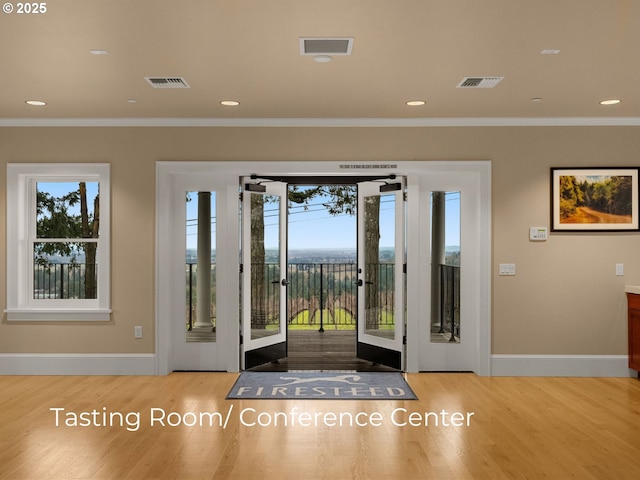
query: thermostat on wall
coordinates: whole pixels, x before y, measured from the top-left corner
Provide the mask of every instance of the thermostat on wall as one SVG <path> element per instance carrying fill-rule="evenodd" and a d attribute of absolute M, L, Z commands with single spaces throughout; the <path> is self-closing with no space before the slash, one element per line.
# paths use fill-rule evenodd
<path fill-rule="evenodd" d="M 532 241 L 546 241 L 548 237 L 547 228 L 548 227 L 530 227 L 529 235 L 529 239 Z"/>

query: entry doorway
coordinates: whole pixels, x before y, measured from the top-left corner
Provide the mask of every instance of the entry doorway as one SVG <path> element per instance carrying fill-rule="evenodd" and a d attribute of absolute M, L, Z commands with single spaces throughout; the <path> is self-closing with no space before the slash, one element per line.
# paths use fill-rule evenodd
<path fill-rule="evenodd" d="M 402 369 L 404 325 L 405 205 L 404 179 L 395 176 L 310 178 L 306 177 L 277 177 L 253 175 L 241 181 L 243 210 L 242 223 L 243 368 L 263 371 L 318 370 L 394 371 Z"/>
<path fill-rule="evenodd" d="M 482 375 L 491 375 L 490 329 L 491 241 L 491 164 L 485 161 L 435 162 L 408 161 L 395 163 L 369 162 L 268 162 L 157 162 L 156 178 L 156 369 L 159 375 L 178 370 L 238 371 L 245 368 L 243 359 L 249 338 L 242 328 L 246 306 L 242 305 L 240 284 L 242 261 L 239 190 L 238 178 L 251 178 L 252 172 L 268 170 L 269 177 L 350 177 L 365 172 L 388 178 L 392 175 L 406 179 L 407 200 L 397 203 L 405 208 L 406 224 L 406 245 L 402 239 L 397 245 L 405 245 L 406 259 L 398 264 L 406 270 L 395 277 L 406 279 L 406 297 L 402 312 L 406 321 L 406 332 L 394 333 L 393 341 L 401 341 L 402 369 L 408 372 L 431 371 L 472 371 Z M 215 257 L 203 256 L 202 261 L 211 264 L 201 270 L 211 271 L 213 311 L 206 342 L 191 342 L 185 310 L 185 254 L 187 243 L 184 226 L 189 213 L 185 207 L 186 192 L 211 192 L 211 200 L 202 203 L 209 205 L 217 226 L 212 233 L 211 244 L 216 250 Z M 432 227 L 436 213 L 432 199 L 434 192 L 459 192 L 461 265 L 459 272 L 459 302 L 454 305 L 455 315 L 441 319 L 431 314 L 433 285 Z M 360 322 L 358 334 L 370 348 L 369 355 L 384 350 L 390 340 L 366 322 Z M 199 330 L 203 315 L 196 310 L 191 326 Z M 361 289 L 371 281 L 364 272 L 358 272 Z M 286 315 L 280 332 L 285 332 L 283 342 L 287 341 Z M 438 332 L 443 325 L 445 334 Z"/>

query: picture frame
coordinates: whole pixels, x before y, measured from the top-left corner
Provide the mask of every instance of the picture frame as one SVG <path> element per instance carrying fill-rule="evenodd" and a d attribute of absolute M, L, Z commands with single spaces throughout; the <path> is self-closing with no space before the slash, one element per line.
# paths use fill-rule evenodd
<path fill-rule="evenodd" d="M 551 168 L 551 232 L 619 232 L 640 230 L 638 207 L 639 194 L 638 185 L 638 167 L 588 167 L 586 168 Z"/>

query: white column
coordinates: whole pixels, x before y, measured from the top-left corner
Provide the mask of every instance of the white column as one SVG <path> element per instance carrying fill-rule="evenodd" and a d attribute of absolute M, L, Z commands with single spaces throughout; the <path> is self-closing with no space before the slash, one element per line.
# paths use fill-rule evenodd
<path fill-rule="evenodd" d="M 439 264 L 445 264 L 445 192 L 432 192 L 432 210 L 431 215 L 432 223 L 431 230 L 432 234 L 431 263 L 431 325 L 440 325 L 441 298 L 441 290 L 440 269 Z"/>
<path fill-rule="evenodd" d="M 211 192 L 198 192 L 197 264 L 197 308 L 196 321 L 192 328 L 212 328 L 211 319 Z"/>

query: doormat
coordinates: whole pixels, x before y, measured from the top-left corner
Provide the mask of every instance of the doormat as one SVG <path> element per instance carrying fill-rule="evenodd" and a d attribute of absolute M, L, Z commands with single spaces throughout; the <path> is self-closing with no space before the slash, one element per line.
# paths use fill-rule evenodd
<path fill-rule="evenodd" d="M 352 373 L 336 372 L 249 372 L 242 372 L 228 394 L 226 399 L 308 399 L 401 400 L 418 400 L 416 396 L 401 373 L 393 372 L 357 372 Z"/>

